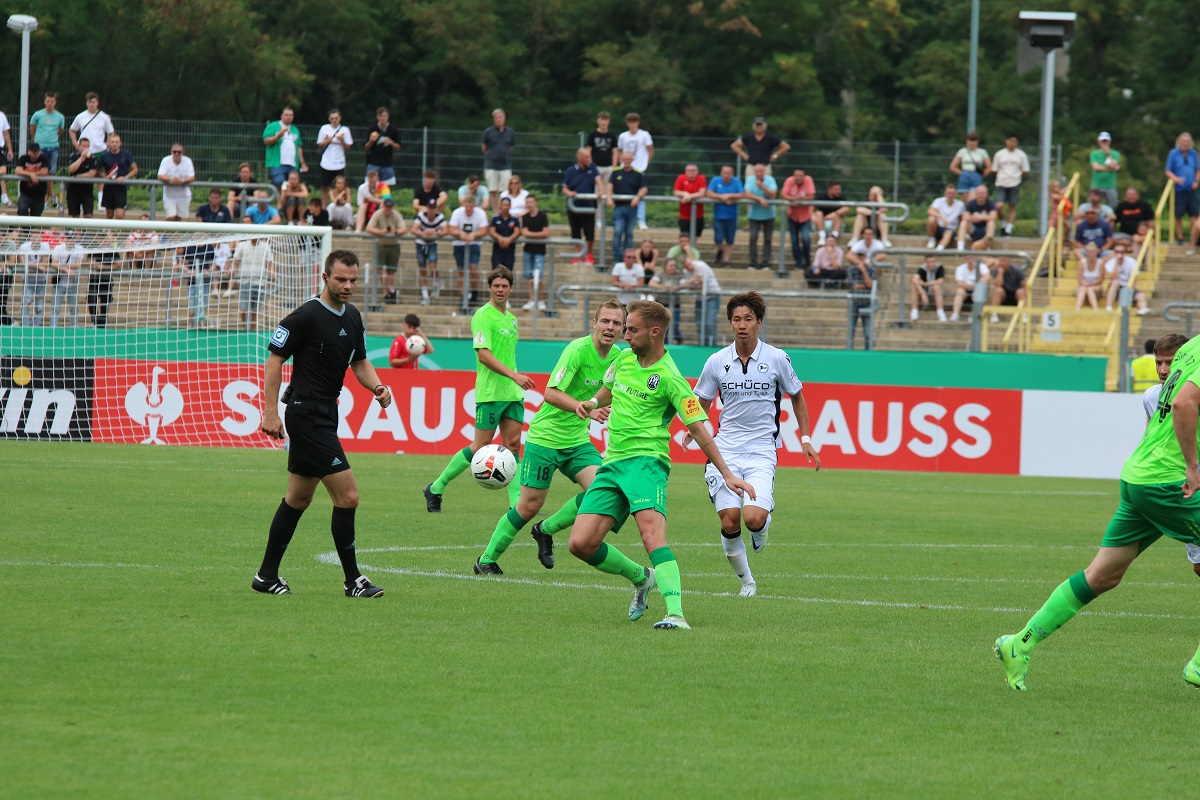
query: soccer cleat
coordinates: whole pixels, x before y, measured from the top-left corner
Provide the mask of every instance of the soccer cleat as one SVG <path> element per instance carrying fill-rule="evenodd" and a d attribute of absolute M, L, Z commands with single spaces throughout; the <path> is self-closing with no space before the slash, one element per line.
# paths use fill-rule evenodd
<path fill-rule="evenodd" d="M 252 582 L 252 589 L 257 592 L 267 594 L 291 594 L 287 581 L 279 577 L 269 580 L 265 580 L 256 574 Z"/>
<path fill-rule="evenodd" d="M 442 495 L 431 491 L 432 483 L 423 488 L 423 493 L 426 501 L 427 511 L 431 513 L 441 513 Z"/>
<path fill-rule="evenodd" d="M 755 582 L 751 582 L 743 584 L 739 593 L 739 597 L 752 597 L 756 595 L 757 588 Z"/>
<path fill-rule="evenodd" d="M 646 611 L 648 606 L 647 599 L 649 592 L 656 587 L 656 582 L 653 569 L 647 567 L 645 580 L 641 584 L 635 585 L 633 596 L 629 609 L 628 615 L 630 621 L 636 621 L 640 619 Z"/>
<path fill-rule="evenodd" d="M 1029 656 L 1019 653 L 1015 649 L 1016 635 L 1002 635 L 995 641 L 994 651 L 1004 668 L 1008 685 L 1011 689 L 1019 691 L 1026 691 L 1025 678 L 1029 663 Z"/>
<path fill-rule="evenodd" d="M 654 624 L 653 627 L 656 630 L 690 630 L 691 628 L 682 616 L 667 615 L 663 620 Z"/>
<path fill-rule="evenodd" d="M 1200 665 L 1197 665 L 1196 661 L 1192 659 L 1185 667 L 1183 674 L 1183 679 L 1190 685 L 1195 688 L 1200 688 Z"/>
<path fill-rule="evenodd" d="M 361 575 L 352 582 L 345 582 L 344 586 L 346 596 L 351 597 L 372 598 L 382 596 L 384 592 L 384 588 L 373 585 L 366 576 Z"/>
<path fill-rule="evenodd" d="M 500 576 L 504 574 L 498 563 L 482 563 L 478 558 L 473 566 L 473 570 L 476 575 L 487 576 Z"/>
<path fill-rule="evenodd" d="M 532 526 L 531 533 L 532 537 L 537 544 L 538 550 L 537 556 L 540 563 L 547 569 L 553 569 L 555 562 L 553 552 L 553 536 L 543 533 L 542 526 L 542 522 L 539 521 Z"/>

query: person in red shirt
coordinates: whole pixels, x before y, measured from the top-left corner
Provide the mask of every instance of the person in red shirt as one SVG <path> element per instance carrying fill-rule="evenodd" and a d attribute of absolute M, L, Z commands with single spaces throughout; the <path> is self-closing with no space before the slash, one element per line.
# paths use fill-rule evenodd
<path fill-rule="evenodd" d="M 693 163 L 686 164 L 684 173 L 678 176 L 675 182 L 673 194 L 681 200 L 679 214 L 679 229 L 681 233 L 689 233 L 695 241 L 704 230 L 704 205 L 693 201 L 706 197 L 707 187 L 706 178 L 700 172 L 697 165 Z M 691 233 L 692 215 L 693 206 L 695 210 L 695 231 Z"/>
<path fill-rule="evenodd" d="M 389 363 L 391 367 L 402 369 L 418 369 L 418 361 L 421 355 L 428 355 L 434 352 L 434 345 L 421 330 L 419 317 L 414 314 L 407 314 L 402 323 L 402 333 L 396 337 L 391 345 L 389 355 Z M 407 339 L 414 335 L 419 335 L 425 340 L 426 346 L 422 353 L 410 353 L 408 348 Z"/>
<path fill-rule="evenodd" d="M 787 212 L 793 258 L 796 270 L 805 270 L 811 262 L 811 220 L 814 209 L 809 205 L 794 205 L 789 205 Z M 782 190 L 782 199 L 795 203 L 805 200 L 812 200 L 815 195 L 815 185 L 811 176 L 807 176 L 804 169 L 797 168 L 784 183 Z"/>

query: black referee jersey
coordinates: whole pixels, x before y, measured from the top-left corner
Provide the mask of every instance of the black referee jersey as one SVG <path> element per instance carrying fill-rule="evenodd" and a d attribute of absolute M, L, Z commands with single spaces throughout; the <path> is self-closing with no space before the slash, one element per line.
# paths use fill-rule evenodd
<path fill-rule="evenodd" d="M 271 337 L 268 347 L 271 352 L 285 359 L 293 358 L 291 386 L 294 397 L 315 401 L 336 402 L 342 388 L 347 367 L 352 363 L 366 358 L 365 330 L 359 310 L 347 302 L 338 314 L 317 297 L 313 297 L 282 320 Z"/>

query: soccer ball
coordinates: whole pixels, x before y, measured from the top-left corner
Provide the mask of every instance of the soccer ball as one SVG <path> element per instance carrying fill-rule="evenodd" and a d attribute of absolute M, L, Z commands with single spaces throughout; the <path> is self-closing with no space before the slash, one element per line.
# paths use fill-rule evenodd
<path fill-rule="evenodd" d="M 412 335 L 406 341 L 407 349 L 410 354 L 419 355 L 425 352 L 427 347 L 427 343 L 425 339 L 419 335 Z"/>
<path fill-rule="evenodd" d="M 515 477 L 517 466 L 517 462 L 513 453 L 504 446 L 496 444 L 489 444 L 480 448 L 472 458 L 471 467 L 472 473 L 477 483 L 484 488 L 495 490 L 506 487 Z"/>

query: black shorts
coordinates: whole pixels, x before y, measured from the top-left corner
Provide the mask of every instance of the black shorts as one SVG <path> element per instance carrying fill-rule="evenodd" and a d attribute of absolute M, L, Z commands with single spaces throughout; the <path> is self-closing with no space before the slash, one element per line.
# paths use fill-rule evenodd
<path fill-rule="evenodd" d="M 705 221 L 704 217 L 697 217 L 695 221 L 695 235 L 693 238 L 693 242 L 702 234 L 705 228 Z M 681 234 L 690 234 L 691 219 L 679 219 L 679 230 Z"/>
<path fill-rule="evenodd" d="M 567 213 L 571 238 L 577 239 L 582 238 L 589 242 L 594 241 L 595 229 L 595 212 L 585 213 L 568 211 Z"/>
<path fill-rule="evenodd" d="M 74 217 L 85 215 L 91 216 L 93 214 L 95 202 L 93 189 L 91 185 L 67 184 L 66 199 L 68 215 Z"/>
<path fill-rule="evenodd" d="M 285 421 L 290 440 L 288 455 L 288 472 L 307 477 L 321 478 L 327 475 L 351 469 L 337 434 L 338 420 L 337 403 L 293 399 L 285 411 Z"/>
<path fill-rule="evenodd" d="M 125 209 L 127 205 L 127 187 L 120 185 L 111 185 L 104 185 L 101 206 L 106 209 Z"/>
<path fill-rule="evenodd" d="M 1018 304 L 1018 300 L 1016 290 L 1010 289 L 1006 287 L 1002 287 L 1003 294 L 1003 298 L 1000 305 L 1007 306 L 1015 306 Z"/>
<path fill-rule="evenodd" d="M 322 188 L 328 188 L 332 186 L 336 177 L 345 175 L 345 169 L 329 170 L 320 167 L 321 177 L 321 184 Z"/>

